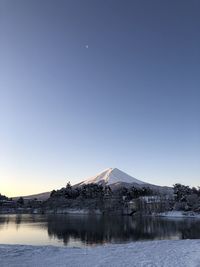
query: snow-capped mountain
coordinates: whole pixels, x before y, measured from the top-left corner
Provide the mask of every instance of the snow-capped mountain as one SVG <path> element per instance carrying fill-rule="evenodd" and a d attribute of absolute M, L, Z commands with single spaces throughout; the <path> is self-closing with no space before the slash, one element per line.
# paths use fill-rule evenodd
<path fill-rule="evenodd" d="M 89 178 L 73 186 L 75 187 L 94 183 L 104 185 L 108 185 L 114 190 L 121 187 L 127 187 L 127 188 L 132 186 L 140 188 L 144 187 L 148 187 L 161 193 L 167 194 L 171 194 L 172 192 L 172 188 L 164 186 L 159 186 L 144 182 L 135 178 L 116 168 L 109 168 L 100 173 L 95 176 Z"/>
<path fill-rule="evenodd" d="M 86 184 L 94 183 L 101 184 L 110 185 L 122 183 L 131 184 L 145 185 L 146 183 L 135 178 L 131 176 L 116 168 L 109 168 L 98 174 L 97 175 L 87 179 L 80 183 L 79 182 L 79 186 Z"/>
<path fill-rule="evenodd" d="M 135 178 L 116 168 L 110 168 L 108 169 L 103 171 L 95 176 L 89 178 L 77 184 L 73 185 L 74 188 L 84 185 L 94 183 L 105 186 L 105 185 L 109 185 L 113 191 L 114 190 L 117 189 L 121 187 L 126 187 L 128 188 L 132 186 L 139 188 L 146 187 L 148 187 L 157 191 L 160 193 L 168 194 L 172 194 L 173 192 L 172 188 L 164 186 L 159 186 L 144 182 Z M 48 198 L 49 198 L 51 192 L 47 192 L 45 193 L 37 194 L 29 196 L 25 196 L 24 198 L 27 199 L 31 199 L 36 198 L 39 200 L 44 200 Z M 17 199 L 18 197 L 14 198 Z"/>

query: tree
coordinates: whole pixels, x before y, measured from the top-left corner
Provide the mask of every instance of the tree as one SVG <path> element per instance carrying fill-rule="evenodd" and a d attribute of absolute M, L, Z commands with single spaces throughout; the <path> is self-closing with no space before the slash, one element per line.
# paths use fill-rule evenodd
<path fill-rule="evenodd" d="M 24 205 L 24 201 L 23 197 L 20 197 L 17 201 L 18 204 L 20 205 Z"/>
<path fill-rule="evenodd" d="M 53 190 L 50 195 L 50 197 L 55 197 L 56 195 L 56 190 Z"/>
<path fill-rule="evenodd" d="M 193 210 L 197 209 L 199 206 L 199 200 L 198 195 L 194 193 L 195 194 L 192 194 L 188 196 L 187 197 L 187 203 L 189 207 Z"/>
<path fill-rule="evenodd" d="M 66 186 L 66 190 L 67 189 L 71 190 L 72 187 L 70 181 L 69 181 Z"/>
<path fill-rule="evenodd" d="M 6 195 L 1 195 L 0 193 L 0 200 L 8 200 L 8 197 L 4 196 Z"/>
<path fill-rule="evenodd" d="M 185 186 L 181 184 L 177 183 L 178 184 L 175 184 L 173 188 L 174 188 L 175 200 L 181 202 L 179 201 L 184 201 L 182 202 L 186 201 L 186 198 L 188 194 L 189 196 L 192 192 L 192 188 L 191 190 L 189 186 Z"/>

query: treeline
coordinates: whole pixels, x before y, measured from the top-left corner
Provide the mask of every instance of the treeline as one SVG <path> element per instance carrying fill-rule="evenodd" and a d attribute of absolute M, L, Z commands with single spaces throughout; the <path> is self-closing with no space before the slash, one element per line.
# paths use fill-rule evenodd
<path fill-rule="evenodd" d="M 115 191 L 115 195 L 121 196 L 121 197 L 123 196 L 128 200 L 136 199 L 143 196 L 150 196 L 156 194 L 156 192 L 148 187 L 137 188 L 133 186 L 129 188 L 124 187 L 120 188 Z"/>
<path fill-rule="evenodd" d="M 93 208 L 97 208 L 106 210 L 109 208 L 112 210 L 122 209 L 126 206 L 128 202 L 135 199 L 137 201 L 134 203 L 145 202 L 146 200 L 140 197 L 147 196 L 158 196 L 154 201 L 152 197 L 151 203 L 147 204 L 150 210 L 151 209 L 157 210 L 154 206 L 156 206 L 158 211 L 162 208 L 163 211 L 172 210 L 189 211 L 200 212 L 200 188 L 196 188 L 183 185 L 179 184 L 175 184 L 173 187 L 174 194 L 166 194 L 166 192 L 159 192 L 154 189 L 147 187 L 138 188 L 134 186 L 129 188 L 123 187 L 113 189 L 109 186 L 105 186 L 96 184 L 88 184 L 78 187 L 72 187 L 69 182 L 64 189 L 57 190 L 53 190 L 51 194 L 49 199 L 46 204 L 47 207 L 68 207 L 75 208 L 80 207 Z"/>
<path fill-rule="evenodd" d="M 9 198 L 4 195 L 3 196 L 0 192 L 0 201 L 7 200 L 9 200 Z"/>
<path fill-rule="evenodd" d="M 84 185 L 81 187 L 79 187 L 73 188 L 70 183 L 68 183 L 65 188 L 61 188 L 60 190 L 53 190 L 51 193 L 50 198 L 56 198 L 63 197 L 67 199 L 75 199 L 79 197 L 86 198 L 101 198 L 107 193 L 111 191 L 112 190 L 108 187 L 103 187 L 102 185 L 92 184 Z"/>
<path fill-rule="evenodd" d="M 191 211 L 200 212 L 200 187 L 196 188 L 196 187 L 189 188 L 191 187 L 187 186 L 177 183 L 179 184 L 175 184 L 173 188 L 174 188 L 174 198 L 175 202 L 174 206 L 174 210 L 178 210 Z"/>
<path fill-rule="evenodd" d="M 124 196 L 125 198 L 129 200 L 143 196 L 153 195 L 154 194 L 153 190 L 152 190 L 148 187 L 137 188 L 133 186 L 129 188 L 123 187 L 120 188 L 115 190 L 112 190 L 110 186 L 104 186 L 96 184 L 87 184 L 80 187 L 76 187 L 76 188 L 72 187 L 70 183 L 68 183 L 66 187 L 59 190 L 53 190 L 51 193 L 50 198 L 56 198 L 63 197 L 67 199 L 74 199 L 78 198 L 91 199 L 109 197 L 120 197 Z"/>
<path fill-rule="evenodd" d="M 159 210 L 162 204 L 162 210 L 170 210 L 187 211 L 200 212 L 200 188 L 186 186 L 181 184 L 175 184 L 173 187 L 174 194 L 168 195 L 166 193 L 157 191 L 148 187 L 144 187 L 138 188 L 134 186 L 129 188 L 123 187 L 116 188 L 114 189 L 109 186 L 105 186 L 97 184 L 88 184 L 77 187 L 72 186 L 69 182 L 65 187 L 58 190 L 53 190 L 51 193 L 50 198 L 44 201 L 40 201 L 36 199 L 28 200 L 24 200 L 21 196 L 18 200 L 13 200 L 5 196 L 0 194 L 0 209 L 16 209 L 21 208 L 29 210 L 37 209 L 46 212 L 44 211 L 68 208 L 77 209 L 83 209 L 96 210 L 94 209 L 117 211 L 124 209 L 133 199 L 133 203 L 145 202 L 147 198 L 140 198 L 144 196 L 156 196 L 154 204 L 153 201 L 154 198 L 150 198 L 150 202 L 146 204 L 152 209 L 153 205 L 157 205 Z"/>

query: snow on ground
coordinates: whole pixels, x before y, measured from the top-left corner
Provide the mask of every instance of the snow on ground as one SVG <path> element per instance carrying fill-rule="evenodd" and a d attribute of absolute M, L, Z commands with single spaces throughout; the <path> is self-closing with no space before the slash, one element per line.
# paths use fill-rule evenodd
<path fill-rule="evenodd" d="M 76 267 L 80 266 L 91 267 L 123 267 L 127 266 L 144 267 L 200 267 L 200 240 L 180 240 L 172 241 L 168 240 L 166 241 L 156 241 L 138 242 L 120 245 L 108 245 L 95 247 L 79 248 L 68 248 L 48 246 L 39 247 L 14 245 L 0 245 L 0 266 L 3 267 L 60 267 L 66 266 L 67 267 Z"/>
<path fill-rule="evenodd" d="M 169 212 L 165 212 L 157 214 L 157 216 L 164 217 L 176 217 L 181 218 L 179 217 L 184 218 L 199 218 L 200 220 L 200 215 L 199 213 L 191 212 L 175 211 L 167 211 Z"/>

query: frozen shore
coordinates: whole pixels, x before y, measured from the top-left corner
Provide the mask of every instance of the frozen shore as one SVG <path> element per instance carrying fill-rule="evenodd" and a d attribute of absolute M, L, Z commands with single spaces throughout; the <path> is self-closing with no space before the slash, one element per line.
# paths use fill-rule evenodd
<path fill-rule="evenodd" d="M 156 216 L 162 217 L 166 217 L 181 218 L 196 218 L 200 219 L 200 213 L 191 212 L 177 211 L 167 211 L 169 212 L 164 212 L 156 214 Z"/>
<path fill-rule="evenodd" d="M 93 247 L 79 248 L 68 248 L 48 246 L 31 246 L 9 245 L 0 245 L 0 266 L 3 267 L 47 267 L 61 267 L 68 266 L 73 267 L 77 266 L 98 267 L 108 266 L 119 267 L 131 266 L 144 267 L 172 267 L 180 266 L 183 267 L 196 267 L 200 266 L 200 240 L 168 240 L 164 241 L 156 241 L 138 242 L 120 245 L 109 245 Z"/>

